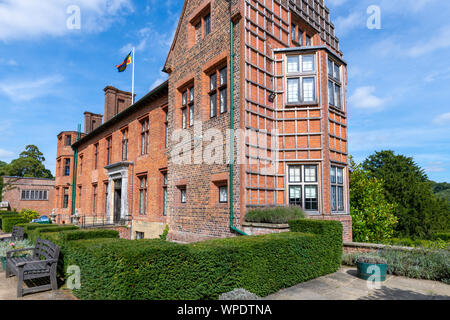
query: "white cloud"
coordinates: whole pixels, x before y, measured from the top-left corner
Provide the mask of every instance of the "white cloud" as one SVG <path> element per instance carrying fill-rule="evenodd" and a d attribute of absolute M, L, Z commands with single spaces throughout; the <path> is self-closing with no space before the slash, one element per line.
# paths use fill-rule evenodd
<path fill-rule="evenodd" d="M 433 72 L 429 74 L 425 77 L 425 82 L 429 82 L 427 83 L 433 82 L 437 80 L 445 80 L 450 79 L 450 68 L 449 68 L 442 70 Z"/>
<path fill-rule="evenodd" d="M 361 12 L 353 12 L 349 14 L 349 15 L 345 17 L 341 16 L 335 19 L 335 22 L 334 22 L 336 30 L 336 34 L 343 36 L 350 32 L 352 30 L 358 27 L 363 26 L 365 22 L 364 17 Z"/>
<path fill-rule="evenodd" d="M 446 48 L 450 48 L 450 26 L 445 26 L 447 27 L 441 29 L 437 34 L 429 38 L 429 40 L 419 42 L 415 45 L 407 50 L 407 54 L 412 57 L 416 57 L 431 53 L 437 50 Z"/>
<path fill-rule="evenodd" d="M 2 149 L 0 149 L 0 158 L 4 159 L 6 158 L 8 159 L 13 157 L 14 155 L 14 153 L 13 152 Z"/>
<path fill-rule="evenodd" d="M 446 125 L 446 124 L 450 125 L 450 111 L 449 113 L 445 113 L 438 116 L 433 120 L 433 123 L 437 125 Z"/>
<path fill-rule="evenodd" d="M 28 80 L 6 79 L 0 82 L 0 91 L 5 95 L 11 100 L 16 102 L 27 101 L 33 100 L 33 99 L 51 94 L 55 89 L 55 85 L 60 83 L 63 81 L 63 77 L 59 75 L 52 76 L 46 77 L 40 79 Z"/>
<path fill-rule="evenodd" d="M 434 162 L 429 162 L 425 168 L 424 166 L 425 171 L 429 172 L 430 173 L 441 172 L 445 172 L 446 170 L 445 166 L 444 168 L 444 163 L 441 161 L 438 161 Z"/>
<path fill-rule="evenodd" d="M 354 107 L 360 109 L 379 109 L 383 108 L 386 103 L 391 99 L 387 98 L 381 98 L 374 95 L 375 91 L 376 91 L 376 87 L 372 86 L 363 86 L 365 87 L 360 87 L 355 90 L 353 94 L 349 98 L 349 104 Z"/>
<path fill-rule="evenodd" d="M 21 39 L 27 39 L 44 36 L 60 36 L 68 34 L 74 30 L 68 30 L 66 20 L 72 15 L 67 13 L 67 8 L 71 5 L 76 5 L 80 7 L 81 21 L 81 31 L 94 32 L 102 31 L 109 27 L 113 21 L 123 14 L 133 10 L 131 0 L 50 0 L 42 1 L 18 0 L 5 0 L 0 2 L 0 40 L 7 41 Z"/>
<path fill-rule="evenodd" d="M 325 0 L 325 5 L 328 6 L 339 6 L 345 3 L 346 3 L 347 0 Z"/>

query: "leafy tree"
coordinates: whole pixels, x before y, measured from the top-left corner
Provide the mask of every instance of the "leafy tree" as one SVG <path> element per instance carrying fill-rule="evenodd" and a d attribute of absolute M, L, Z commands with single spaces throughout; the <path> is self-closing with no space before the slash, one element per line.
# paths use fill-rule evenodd
<path fill-rule="evenodd" d="M 43 155 L 36 146 L 32 145 L 28 145 L 18 158 L 14 160 L 7 166 L 6 170 L 6 174 L 11 176 L 24 177 L 47 178 L 54 178 L 50 170 L 46 169 L 43 163 L 45 159 Z"/>
<path fill-rule="evenodd" d="M 434 193 L 439 193 L 446 190 L 450 190 L 450 183 L 444 182 L 442 183 L 432 182 L 433 184 L 433 189 Z"/>
<path fill-rule="evenodd" d="M 396 205 L 394 213 L 398 220 L 398 224 L 396 228 L 396 234 L 402 237 L 429 238 L 433 232 L 447 229 L 449 221 L 449 213 L 447 203 L 443 200 L 436 197 L 433 192 L 432 185 L 424 171 L 414 162 L 413 158 L 401 155 L 397 155 L 392 151 L 380 151 L 368 157 L 363 164 L 363 168 L 368 171 L 369 177 L 380 179 L 383 181 L 384 194 L 387 201 Z"/>
<path fill-rule="evenodd" d="M 391 204 L 385 199 L 383 187 L 383 181 L 376 178 L 370 178 L 368 172 L 358 165 L 351 158 L 350 173 L 350 213 L 352 217 L 353 239 L 358 242 L 382 242 L 389 239 L 393 236 L 395 226 L 398 221 L 394 214 L 395 205 Z"/>

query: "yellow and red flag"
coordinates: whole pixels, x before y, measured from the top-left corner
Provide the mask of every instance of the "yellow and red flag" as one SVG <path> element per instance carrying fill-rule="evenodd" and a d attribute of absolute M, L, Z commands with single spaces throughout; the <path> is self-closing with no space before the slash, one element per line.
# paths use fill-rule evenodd
<path fill-rule="evenodd" d="M 116 69 L 117 68 L 119 72 L 124 72 L 129 64 L 131 64 L 132 61 L 131 56 L 132 52 L 130 52 L 125 59 L 120 65 L 116 65 Z"/>

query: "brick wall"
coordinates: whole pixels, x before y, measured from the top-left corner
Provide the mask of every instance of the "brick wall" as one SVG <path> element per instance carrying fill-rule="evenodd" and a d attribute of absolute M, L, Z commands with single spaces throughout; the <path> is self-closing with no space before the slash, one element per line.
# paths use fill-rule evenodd
<path fill-rule="evenodd" d="M 10 183 L 14 188 L 6 191 L 3 197 L 3 201 L 8 201 L 11 209 L 17 209 L 17 211 L 24 209 L 30 209 L 38 212 L 42 215 L 48 215 L 52 212 L 55 194 L 54 190 L 55 180 L 50 179 L 24 178 L 4 177 L 4 184 Z M 21 192 L 27 190 L 32 190 L 47 191 L 47 200 L 21 200 Z"/>

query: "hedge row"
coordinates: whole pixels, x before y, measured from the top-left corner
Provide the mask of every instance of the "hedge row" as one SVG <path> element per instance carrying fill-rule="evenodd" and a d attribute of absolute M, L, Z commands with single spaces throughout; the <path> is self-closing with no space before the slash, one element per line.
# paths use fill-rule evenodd
<path fill-rule="evenodd" d="M 67 252 L 67 247 L 70 241 L 82 240 L 91 239 L 112 238 L 119 239 L 119 232 L 115 230 L 101 229 L 91 229 L 89 230 L 65 230 L 58 232 L 48 232 L 40 233 L 39 237 L 43 239 L 49 240 L 60 247 L 60 253 L 57 271 L 60 278 L 65 278 L 65 252 Z"/>
<path fill-rule="evenodd" d="M 78 226 L 70 225 L 60 225 L 50 227 L 46 227 L 46 225 L 43 225 L 43 227 L 33 229 L 32 231 L 27 231 L 27 236 L 30 241 L 34 243 L 35 242 L 37 238 L 41 237 L 40 235 L 43 233 L 56 233 L 64 231 L 74 230 L 78 230 L 79 228 Z"/>
<path fill-rule="evenodd" d="M 305 215 L 301 208 L 297 207 L 270 207 L 268 208 L 258 208 L 250 210 L 246 213 L 245 219 L 247 222 L 264 223 L 270 223 L 281 224 L 288 223 L 288 221 L 293 220 L 301 219 L 305 217 Z"/>
<path fill-rule="evenodd" d="M 3 211 L 0 213 L 0 229 L 1 227 L 3 231 L 2 225 L 2 221 L 3 217 L 7 218 L 12 217 L 18 217 L 18 213 L 17 212 Z"/>
<path fill-rule="evenodd" d="M 13 226 L 17 226 L 16 225 L 29 222 L 27 219 L 19 217 L 4 217 L 1 219 L 2 227 L 2 231 L 6 233 L 8 233 L 12 232 Z"/>
<path fill-rule="evenodd" d="M 84 240 L 90 239 L 113 238 L 119 239 L 119 232 L 115 230 L 103 229 L 76 230 L 72 230 L 66 229 L 58 232 L 50 231 L 42 231 L 40 228 L 41 231 L 39 236 L 40 238 L 49 240 L 59 245 L 63 245 L 69 241 Z"/>
<path fill-rule="evenodd" d="M 158 240 L 97 239 L 93 240 L 69 241 L 63 246 L 64 261 L 65 265 L 78 265 L 81 269 L 81 288 L 73 291 L 75 295 L 83 299 L 149 299 L 153 300 L 176 299 L 217 299 L 219 295 L 237 288 L 244 288 L 260 296 L 264 296 L 290 286 L 337 271 L 341 264 L 342 246 L 342 227 L 333 222 L 303 220 L 290 223 L 293 229 L 308 230 L 309 233 L 292 232 L 259 236 L 219 239 L 184 245 Z"/>
<path fill-rule="evenodd" d="M 442 232 L 440 233 L 436 233 L 433 235 L 433 239 L 436 240 L 450 241 L 450 232 Z"/>

